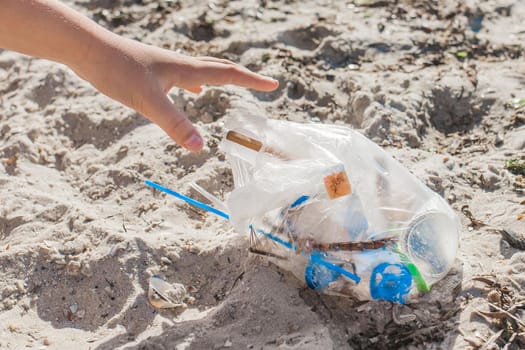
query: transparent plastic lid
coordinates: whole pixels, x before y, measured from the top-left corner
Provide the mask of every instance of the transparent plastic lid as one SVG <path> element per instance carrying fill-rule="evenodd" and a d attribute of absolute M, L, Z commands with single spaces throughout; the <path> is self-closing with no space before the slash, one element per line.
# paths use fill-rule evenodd
<path fill-rule="evenodd" d="M 454 262 L 458 247 L 458 235 L 456 219 L 444 213 L 438 212 L 426 212 L 415 217 L 409 225 L 406 233 L 401 240 L 401 244 L 404 245 L 403 249 L 413 263 L 417 266 L 427 283 L 432 284 L 445 276 L 452 266 Z"/>

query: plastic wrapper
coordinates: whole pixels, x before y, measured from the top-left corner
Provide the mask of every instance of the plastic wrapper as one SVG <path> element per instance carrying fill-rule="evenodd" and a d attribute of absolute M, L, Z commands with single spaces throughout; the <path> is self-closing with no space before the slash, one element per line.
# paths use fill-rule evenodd
<path fill-rule="evenodd" d="M 361 300 L 381 299 L 403 303 L 411 301 L 421 292 L 428 291 L 433 284 L 445 276 L 454 262 L 459 241 L 459 224 L 454 212 L 442 198 L 428 188 L 377 145 L 356 131 L 340 126 L 316 124 L 300 124 L 284 121 L 260 119 L 236 119 L 227 125 L 230 131 L 221 146 L 232 169 L 235 187 L 228 197 L 226 204 L 230 220 L 237 230 L 250 234 L 250 252 L 264 256 L 301 279 L 311 288 L 324 293 L 343 295 Z"/>

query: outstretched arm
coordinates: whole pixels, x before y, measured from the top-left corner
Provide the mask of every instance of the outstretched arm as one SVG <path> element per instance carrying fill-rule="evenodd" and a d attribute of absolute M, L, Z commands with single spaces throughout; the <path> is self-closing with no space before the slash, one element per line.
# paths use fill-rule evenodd
<path fill-rule="evenodd" d="M 0 0 L 0 47 L 59 62 L 68 66 L 103 93 L 142 114 L 162 128 L 174 141 L 192 151 L 199 151 L 204 143 L 195 128 L 183 113 L 176 109 L 166 95 L 172 87 L 179 87 L 194 92 L 200 92 L 202 84 L 211 84 L 215 85 L 232 84 L 263 91 L 273 91 L 278 85 L 278 81 L 252 72 L 243 67 L 226 60 L 209 57 L 194 58 L 121 37 L 107 30 L 70 8 L 54 0 Z"/>

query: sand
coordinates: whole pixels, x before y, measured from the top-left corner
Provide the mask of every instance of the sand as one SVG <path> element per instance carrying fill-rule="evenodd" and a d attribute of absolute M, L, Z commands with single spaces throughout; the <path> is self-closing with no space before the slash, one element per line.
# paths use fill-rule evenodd
<path fill-rule="evenodd" d="M 468 1 L 364 1 L 127 1 L 79 0 L 66 2 L 103 25 L 127 37 L 193 55 L 210 55 L 227 58 L 279 79 L 281 88 L 271 93 L 259 93 L 235 87 L 208 87 L 199 96 L 174 89 L 170 95 L 200 129 L 207 140 L 203 151 L 193 155 L 173 143 L 157 126 L 94 90 L 64 66 L 1 50 L 0 54 L 0 349 L 414 349 L 500 348 L 510 343 L 508 350 L 525 346 L 524 327 L 504 313 L 481 316 L 476 310 L 490 311 L 488 300 L 524 321 L 525 253 L 506 242 L 496 229 L 508 229 L 525 235 L 525 178 L 504 168 L 508 159 L 525 159 L 525 111 L 515 99 L 525 98 L 525 2 L 520 0 Z M 378 301 L 360 303 L 310 291 L 290 274 L 247 252 L 248 242 L 246 232 L 235 232 L 227 222 L 144 186 L 143 179 L 150 179 L 200 199 L 189 187 L 193 180 L 223 199 L 233 187 L 231 172 L 218 145 L 225 132 L 224 122 L 235 115 L 253 115 L 312 123 L 331 123 L 352 126 L 376 142 L 452 205 L 462 222 L 461 247 L 452 272 L 415 304 L 399 305 Z M 147 303 L 148 278 L 157 274 L 168 282 L 183 284 L 194 301 L 185 309 L 157 311 Z"/>

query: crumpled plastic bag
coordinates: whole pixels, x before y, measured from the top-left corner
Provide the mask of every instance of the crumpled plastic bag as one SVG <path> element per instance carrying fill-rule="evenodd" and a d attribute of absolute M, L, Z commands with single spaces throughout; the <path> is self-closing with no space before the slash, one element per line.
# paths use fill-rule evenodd
<path fill-rule="evenodd" d="M 457 252 L 459 237 L 459 222 L 454 212 L 440 196 L 432 191 L 382 149 L 355 130 L 340 126 L 317 124 L 299 124 L 286 121 L 252 118 L 236 118 L 227 125 L 230 130 L 221 146 L 232 169 L 235 187 L 228 197 L 226 203 L 231 222 L 237 230 L 250 234 L 250 251 L 264 256 L 304 281 L 309 287 L 324 293 L 343 295 L 361 300 L 381 299 L 403 303 L 411 301 L 421 292 L 428 291 L 433 284 L 445 276 L 452 266 Z"/>

